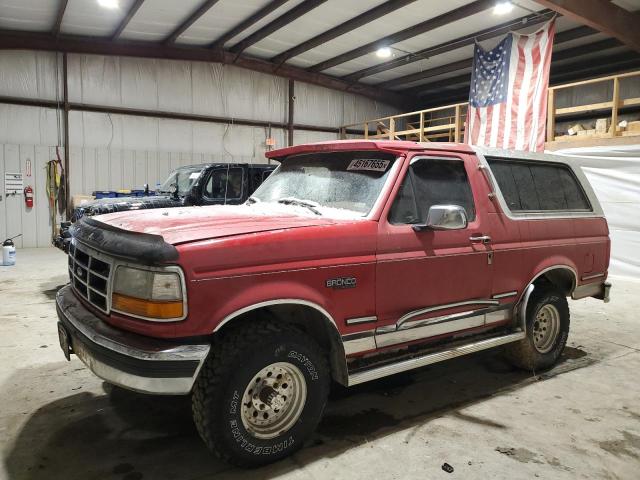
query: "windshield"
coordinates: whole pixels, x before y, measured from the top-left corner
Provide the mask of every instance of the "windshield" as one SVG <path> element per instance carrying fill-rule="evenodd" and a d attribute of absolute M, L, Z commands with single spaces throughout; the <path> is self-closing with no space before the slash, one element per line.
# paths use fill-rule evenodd
<path fill-rule="evenodd" d="M 317 214 L 330 214 L 338 209 L 348 211 L 365 217 L 372 208 L 380 193 L 395 159 L 393 155 L 381 152 L 329 152 L 291 156 L 285 159 L 277 170 L 271 174 L 252 196 L 252 201 L 275 202 L 299 208 L 305 208 Z"/>
<path fill-rule="evenodd" d="M 203 170 L 203 167 L 188 167 L 184 168 L 180 168 L 172 172 L 162 185 L 159 187 L 158 191 L 162 193 L 173 193 L 175 188 L 174 184 L 177 184 L 179 196 L 183 196 L 188 193 L 195 182 L 199 177 Z"/>

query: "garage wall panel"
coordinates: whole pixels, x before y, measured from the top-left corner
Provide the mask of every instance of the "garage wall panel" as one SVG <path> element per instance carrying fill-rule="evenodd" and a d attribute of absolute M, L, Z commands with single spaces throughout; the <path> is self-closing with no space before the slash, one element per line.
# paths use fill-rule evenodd
<path fill-rule="evenodd" d="M 49 203 L 46 187 L 47 187 L 47 162 L 56 156 L 55 147 L 35 146 L 35 160 L 32 167 L 36 177 L 34 192 L 34 200 L 35 204 L 34 209 L 36 217 L 36 242 L 35 246 L 46 246 L 50 245 L 52 228 L 51 213 L 48 207 Z"/>
<path fill-rule="evenodd" d="M 95 150 L 95 167 L 96 169 L 95 190 L 109 190 L 111 182 L 110 181 L 110 150 L 106 148 L 99 148 Z"/>
<path fill-rule="evenodd" d="M 55 156 L 55 148 L 43 146 L 3 144 L 0 147 L 0 194 L 3 198 L 0 202 L 0 242 L 7 238 L 19 234 L 23 235 L 14 241 L 17 247 L 49 246 L 50 242 L 51 223 L 49 219 L 48 199 L 46 191 L 46 163 Z M 34 193 L 34 208 L 26 208 L 23 193 L 7 197 L 4 186 L 4 173 L 19 173 L 23 173 L 23 180 L 24 186 L 32 186 Z M 31 162 L 31 176 L 27 176 L 27 163 Z"/>
<path fill-rule="evenodd" d="M 52 100 L 56 100 L 56 54 L 51 52 L 45 52 L 10 50 L 2 50 L 0 54 L 0 95 Z M 61 57 L 59 57 L 59 64 L 61 69 Z M 60 88 L 60 97 L 62 91 Z"/>
<path fill-rule="evenodd" d="M 158 109 L 164 111 L 187 113 L 193 113 L 191 67 L 191 62 L 175 61 L 171 61 L 167 60 L 158 62 L 160 69 L 158 76 Z"/>
<path fill-rule="evenodd" d="M 150 59 L 121 57 L 121 96 L 122 104 L 132 108 L 155 110 L 159 109 L 158 92 L 158 68 L 156 59 Z"/>
<path fill-rule="evenodd" d="M 3 144 L 0 149 L 0 195 L 1 200 L 0 203 L 0 241 L 5 241 L 3 240 L 9 237 L 7 233 L 7 203 L 5 194 L 5 190 L 4 173 L 6 172 L 5 163 L 5 149 Z"/>
<path fill-rule="evenodd" d="M 22 234 L 21 241 L 23 245 L 35 245 L 37 242 L 37 218 L 35 204 L 33 208 L 27 208 L 24 201 L 24 195 L 20 195 L 15 197 L 19 200 L 21 220 L 21 232 Z M 35 163 L 35 147 L 32 145 L 21 145 L 19 148 L 19 171 L 23 173 L 23 182 L 25 187 L 29 185 L 35 190 L 38 187 L 36 183 L 37 173 L 37 169 Z M 28 161 L 31 165 L 31 176 L 27 176 L 27 165 Z"/>
<path fill-rule="evenodd" d="M 120 150 L 109 150 L 109 190 L 116 190 L 120 188 L 123 183 L 123 152 Z"/>

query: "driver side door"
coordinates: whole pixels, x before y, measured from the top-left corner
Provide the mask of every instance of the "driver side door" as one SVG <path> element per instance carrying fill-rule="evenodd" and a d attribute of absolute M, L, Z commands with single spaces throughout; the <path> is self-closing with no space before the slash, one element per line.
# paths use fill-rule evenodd
<path fill-rule="evenodd" d="M 436 339 L 485 326 L 485 314 L 500 302 L 491 299 L 492 273 L 492 255 L 488 225 L 485 187 L 480 178 L 476 166 L 470 157 L 444 156 L 433 157 L 422 155 L 411 159 L 393 202 L 380 220 L 376 272 L 376 308 L 378 319 L 376 334 L 377 348 Z M 424 229 L 417 232 L 412 226 L 425 223 L 429 208 L 434 205 L 457 205 L 464 208 L 468 222 L 466 227 L 453 230 Z"/>

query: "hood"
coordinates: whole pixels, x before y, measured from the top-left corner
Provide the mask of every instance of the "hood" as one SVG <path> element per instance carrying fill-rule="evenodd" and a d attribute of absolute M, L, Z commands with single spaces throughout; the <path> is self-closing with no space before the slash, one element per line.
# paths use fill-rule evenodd
<path fill-rule="evenodd" d="M 175 245 L 188 242 L 276 230 L 352 222 L 354 219 L 339 219 L 315 215 L 303 208 L 272 204 L 261 204 L 231 206 L 229 205 L 168 208 L 111 213 L 93 218 L 98 221 L 123 230 L 163 236 L 165 242 Z"/>
<path fill-rule="evenodd" d="M 180 205 L 181 200 L 173 198 L 169 195 L 155 195 L 155 196 L 103 198 L 91 201 L 78 206 L 75 210 L 79 217 L 84 214 L 95 215 L 123 211 L 153 208 L 159 208 Z"/>

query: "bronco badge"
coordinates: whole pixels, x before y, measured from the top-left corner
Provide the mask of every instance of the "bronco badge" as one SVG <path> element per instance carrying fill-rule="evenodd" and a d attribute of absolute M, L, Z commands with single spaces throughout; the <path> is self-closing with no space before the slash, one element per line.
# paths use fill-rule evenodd
<path fill-rule="evenodd" d="M 326 287 L 329 288 L 338 289 L 355 288 L 357 284 L 356 277 L 340 277 L 326 280 Z"/>

